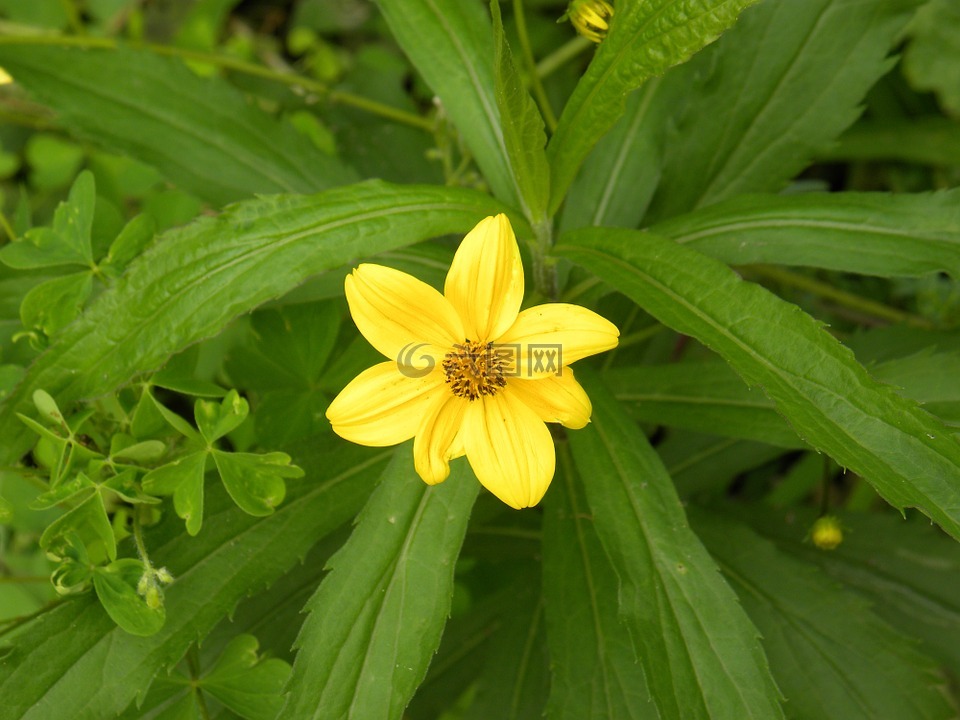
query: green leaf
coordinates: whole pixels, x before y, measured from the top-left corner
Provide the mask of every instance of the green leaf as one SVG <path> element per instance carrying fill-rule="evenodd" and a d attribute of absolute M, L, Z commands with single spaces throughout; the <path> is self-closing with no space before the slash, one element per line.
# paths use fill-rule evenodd
<path fill-rule="evenodd" d="M 594 522 L 566 448 L 559 450 L 560 470 L 547 496 L 543 532 L 543 579 L 552 675 L 548 716 L 560 720 L 609 720 L 658 718 L 657 708 L 651 701 L 641 665 L 636 662 L 636 654 L 618 614 L 618 578 L 598 538 Z"/>
<path fill-rule="evenodd" d="M 172 495 L 177 516 L 186 521 L 187 532 L 191 535 L 196 535 L 200 530 L 203 521 L 204 501 L 204 479 L 207 454 L 204 450 L 188 455 L 151 471 L 143 478 L 142 485 L 144 492 L 154 495 Z"/>
<path fill-rule="evenodd" d="M 104 568 L 98 568 L 93 578 L 94 585 L 97 595 L 110 617 L 125 631 L 137 636 L 149 636 L 158 632 L 165 622 L 166 613 L 162 603 L 152 608 L 144 598 L 137 593 L 137 586 L 145 570 L 143 563 L 139 560 L 128 558 L 113 562 Z"/>
<path fill-rule="evenodd" d="M 955 536 L 960 538 L 960 445 L 946 426 L 889 387 L 876 382 L 845 348 L 809 315 L 758 286 L 743 281 L 726 266 L 671 241 L 636 231 L 583 229 L 570 234 L 561 253 L 601 277 L 668 326 L 693 337 L 720 354 L 751 385 L 760 385 L 804 441 L 870 481 L 887 501 L 897 507 L 916 506 Z"/>
<path fill-rule="evenodd" d="M 491 0 L 490 5 L 493 21 L 494 63 L 494 92 L 499 112 L 503 138 L 510 166 L 525 214 L 532 223 L 546 222 L 545 214 L 550 195 L 549 188 L 550 172 L 545 153 L 546 139 L 543 120 L 537 107 L 523 83 L 504 33 L 498 0 Z"/>
<path fill-rule="evenodd" d="M 490 639 L 483 666 L 476 676 L 476 694 L 462 720 L 487 720 L 492 717 L 501 720 L 523 720 L 543 717 L 550 686 L 549 662 L 544 615 L 544 601 L 540 586 L 535 577 L 512 587 L 510 598 L 502 602 L 500 626 Z"/>
<path fill-rule="evenodd" d="M 194 407 L 195 422 L 201 434 L 208 444 L 213 443 L 235 429 L 247 418 L 249 411 L 249 405 L 245 399 L 239 396 L 237 390 L 231 390 L 220 403 L 203 400 L 196 400 Z"/>
<path fill-rule="evenodd" d="M 837 144 L 818 153 L 818 159 L 829 161 L 872 160 L 883 159 L 930 165 L 937 167 L 947 167 L 960 164 L 960 123 L 936 114 L 912 118 L 882 120 L 862 120 L 845 132 L 839 139 Z"/>
<path fill-rule="evenodd" d="M 12 504 L 1 496 L 0 497 L 0 523 L 7 524 L 13 519 L 14 513 Z"/>
<path fill-rule="evenodd" d="M 39 510 L 46 509 L 71 499 L 81 493 L 96 486 L 93 481 L 81 472 L 73 479 L 38 495 L 30 505 L 30 509 Z"/>
<path fill-rule="evenodd" d="M 96 198 L 94 177 L 90 171 L 83 171 L 77 178 L 72 187 L 67 201 L 60 203 L 55 211 L 52 227 L 28 230 L 20 240 L 11 243 L 0 249 L 0 260 L 12 268 L 27 269 L 71 264 L 92 267 L 94 262 L 91 240 L 91 234 Z"/>
<path fill-rule="evenodd" d="M 480 3 L 457 0 L 376 0 L 377 4 L 403 51 L 443 103 L 443 112 L 450 118 L 471 151 L 484 177 L 496 196 L 508 205 L 515 205 L 520 193 L 509 165 L 509 155 L 502 129 L 496 97 L 493 68 L 494 46 L 489 20 Z"/>
<path fill-rule="evenodd" d="M 257 651 L 259 644 L 253 635 L 242 634 L 237 636 L 227 645 L 214 667 L 201 680 L 201 687 L 239 715 L 249 720 L 275 720 L 283 704 L 281 692 L 291 672 L 290 664 L 276 658 L 266 659 L 258 656 Z"/>
<path fill-rule="evenodd" d="M 53 397 L 49 393 L 42 389 L 37 389 L 32 395 L 33 403 L 40 415 L 56 426 L 61 427 L 65 425 L 64 417 Z"/>
<path fill-rule="evenodd" d="M 683 500 L 695 496 L 726 496 L 731 483 L 740 475 L 779 458 L 784 454 L 784 449 L 762 443 L 675 430 L 656 446 L 657 451 L 673 480 L 679 495 Z"/>
<path fill-rule="evenodd" d="M 935 92 L 943 107 L 955 116 L 960 115 L 960 7 L 950 0 L 932 0 L 919 9 L 908 29 L 910 40 L 903 58 L 903 71 L 915 89 Z"/>
<path fill-rule="evenodd" d="M 649 79 L 663 73 L 672 66 L 686 61 L 691 55 L 710 43 L 735 22 L 740 12 L 757 0 L 633 0 L 618 4 L 607 36 L 600 45 L 593 60 L 566 104 L 548 148 L 552 169 L 550 215 L 554 213 L 563 201 L 569 187 L 584 160 L 598 140 L 610 129 L 624 112 L 627 95 Z"/>
<path fill-rule="evenodd" d="M 805 540 L 817 516 L 817 509 L 793 507 L 784 512 L 772 511 L 767 505 L 723 508 L 775 543 L 780 550 L 805 562 L 819 566 L 827 575 L 866 598 L 875 613 L 900 630 L 922 641 L 921 650 L 956 671 L 960 663 L 960 545 L 919 516 L 906 521 L 893 514 L 840 513 L 840 520 L 844 528 L 844 541 L 834 550 L 826 553 Z"/>
<path fill-rule="evenodd" d="M 750 389 L 727 364 L 720 362 L 693 362 L 657 366 L 645 365 L 605 370 L 605 378 L 636 420 L 730 437 L 756 440 L 787 448 L 805 448 L 804 443 L 776 411 L 773 402 L 758 389 Z"/>
<path fill-rule="evenodd" d="M 111 561 L 116 559 L 117 555 L 116 539 L 105 508 L 101 494 L 94 490 L 83 500 L 51 523 L 40 537 L 39 544 L 42 549 L 56 549 L 54 546 L 69 533 L 75 533 L 84 543 L 88 550 L 101 544 L 106 555 Z"/>
<path fill-rule="evenodd" d="M 147 245 L 153 240 L 156 230 L 156 223 L 152 216 L 147 214 L 140 214 L 131 219 L 111 244 L 108 252 L 101 265 L 105 272 L 109 271 L 113 274 L 119 274 L 133 258 L 140 254 Z"/>
<path fill-rule="evenodd" d="M 29 448 L 29 433 L 14 419 L 34 390 L 42 386 L 65 403 L 109 392 L 138 374 L 156 368 L 177 351 L 219 332 L 229 320 L 293 288 L 309 277 L 363 257 L 447 233 L 469 231 L 481 218 L 504 210 L 501 205 L 482 193 L 463 189 L 422 186 L 396 186 L 374 181 L 310 196 L 270 197 L 237 204 L 216 218 L 204 218 L 184 228 L 168 232 L 129 265 L 123 276 L 110 288 L 103 292 L 80 318 L 62 331 L 53 345 L 33 363 L 27 377 L 0 405 L 0 432 L 6 441 L 0 448 L 0 464 L 12 462 Z M 529 235 L 524 223 L 515 218 L 518 235 Z"/>
<path fill-rule="evenodd" d="M 600 539 L 620 580 L 620 612 L 625 621 L 661 718 L 679 719 L 698 717 L 742 719 L 783 717 L 776 688 L 759 643 L 758 634 L 729 588 L 720 578 L 713 562 L 688 525 L 680 501 L 657 454 L 614 397 L 594 376 L 581 369 L 577 374 L 593 400 L 592 423 L 569 437 L 578 473 L 585 478 L 588 500 Z"/>
<path fill-rule="evenodd" d="M 155 440 L 148 440 L 141 442 L 135 442 L 121 449 L 112 452 L 111 455 L 114 459 L 125 460 L 131 460 L 139 462 L 153 462 L 161 458 L 166 450 L 166 446 L 163 442 Z"/>
<path fill-rule="evenodd" d="M 934 272 L 947 272 L 960 279 L 960 189 L 940 192 L 895 195 L 878 193 L 815 193 L 781 196 L 742 196 L 683 215 L 652 227 L 650 231 L 672 239 L 729 264 L 761 263 L 810 266 L 885 277 L 916 276 Z"/>
<path fill-rule="evenodd" d="M 282 502 L 285 495 L 285 485 L 282 478 L 291 478 L 302 477 L 303 472 L 300 468 L 290 465 L 291 457 L 281 452 L 262 454 L 240 453 L 231 453 L 215 450 L 212 454 L 224 485 L 230 495 L 241 509 L 252 515 L 269 515 Z"/>
<path fill-rule="evenodd" d="M 399 718 L 423 677 L 437 647 L 450 608 L 454 566 L 479 486 L 463 459 L 453 464 L 450 478 L 438 486 L 428 486 L 414 473 L 410 443 L 400 445 L 346 545 L 328 562 L 330 572 L 306 607 L 309 613 L 297 642 L 299 649 L 282 716 L 286 718 Z"/>
<path fill-rule="evenodd" d="M 724 520 L 714 512 L 699 511 L 691 514 L 691 521 L 762 634 L 764 646 L 779 686 L 785 695 L 788 718 L 843 718 L 847 720 L 872 720 L 880 717 L 930 719 L 955 717 L 955 711 L 945 692 L 945 681 L 932 661 L 918 652 L 907 638 L 876 617 L 861 598 L 844 590 L 808 564 L 780 552 L 743 525 Z"/>
<path fill-rule="evenodd" d="M 211 487 L 203 533 L 195 538 L 183 534 L 181 522 L 173 518 L 148 532 L 145 539 L 154 564 L 167 567 L 177 580 L 165 589 L 166 624 L 150 638 L 135 638 L 117 627 L 94 598 L 82 597 L 60 605 L 9 632 L 4 638 L 14 651 L 0 662 L 0 694 L 4 699 L 4 717 L 28 720 L 49 718 L 49 708 L 69 708 L 75 720 L 100 720 L 122 712 L 162 669 L 175 664 L 198 638 L 202 638 L 247 595 L 273 582 L 302 558 L 315 543 L 351 518 L 362 505 L 390 454 L 347 446 L 340 441 L 334 453 L 329 443 L 315 443 L 297 459 L 312 470 L 310 478 L 292 489 L 288 501 L 269 517 L 257 518 L 240 513 L 225 492 Z"/>
<path fill-rule="evenodd" d="M 353 172 L 322 152 L 290 125 L 276 120 L 250 104 L 223 79 L 198 77 L 178 60 L 131 48 L 55 47 L 33 37 L 8 35 L 0 39 L 0 63 L 26 88 L 56 111 L 60 122 L 76 134 L 154 166 L 171 182 L 218 206 L 258 193 L 313 192 L 356 180 Z"/>
<path fill-rule="evenodd" d="M 677 121 L 678 130 L 667 145 L 662 177 L 647 220 L 660 220 L 748 192 L 777 192 L 858 117 L 865 92 L 893 65 L 887 54 L 921 0 L 767 0 L 745 12 L 736 27 L 711 48 L 663 80 L 664 92 L 671 85 L 681 86 L 689 100 Z"/>
<path fill-rule="evenodd" d="M 79 272 L 48 280 L 32 288 L 23 298 L 20 312 L 21 320 L 25 328 L 41 330 L 50 338 L 78 317 L 93 289 L 92 275 L 88 272 Z"/>

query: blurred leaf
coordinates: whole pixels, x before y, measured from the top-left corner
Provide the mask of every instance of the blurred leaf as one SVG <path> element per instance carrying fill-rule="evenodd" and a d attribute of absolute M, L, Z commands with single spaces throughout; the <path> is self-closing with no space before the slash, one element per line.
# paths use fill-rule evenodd
<path fill-rule="evenodd" d="M 180 521 L 173 517 L 145 534 L 154 564 L 167 567 L 177 580 L 165 590 L 166 624 L 150 638 L 135 638 L 117 627 L 94 598 L 82 597 L 56 607 L 9 632 L 4 639 L 13 652 L 0 661 L 0 689 L 8 716 L 26 720 L 42 720 L 49 717 L 49 708 L 71 707 L 71 717 L 80 720 L 99 720 L 119 714 L 148 686 L 159 671 L 177 662 L 191 644 L 202 638 L 253 589 L 267 586 L 297 562 L 320 539 L 351 518 L 362 505 L 389 454 L 340 444 L 334 453 L 329 445 L 314 443 L 297 459 L 313 470 L 310 479 L 291 488 L 289 501 L 266 519 L 240 514 L 226 493 L 211 487 L 203 534 L 194 538 L 184 535 Z"/>
<path fill-rule="evenodd" d="M 509 206 L 515 204 L 520 193 L 509 167 L 509 154 L 501 126 L 500 114 L 495 96 L 493 66 L 494 46 L 489 19 L 481 3 L 458 0 L 375 0 L 398 43 L 413 64 L 442 102 L 443 110 L 463 137 L 483 175 L 497 197 Z"/>
<path fill-rule="evenodd" d="M 57 112 L 59 120 L 78 135 L 155 166 L 167 179 L 213 204 L 221 205 L 259 193 L 313 192 L 356 180 L 354 174 L 332 157 L 321 152 L 300 133 L 247 103 L 227 82 L 217 78 L 201 79 L 174 58 L 162 57 L 145 50 L 59 47 L 40 44 L 30 36 L 5 36 L 0 39 L 0 64 L 31 92 Z"/>
<path fill-rule="evenodd" d="M 679 720 L 692 717 L 728 718 L 733 719 L 783 717 L 776 688 L 754 628 L 728 586 L 720 578 L 713 562 L 688 525 L 680 501 L 658 456 L 609 391 L 591 374 L 582 369 L 577 372 L 593 403 L 592 423 L 569 436 L 577 471 L 586 479 L 587 496 L 599 538 L 619 578 L 619 605 L 660 717 Z"/>
<path fill-rule="evenodd" d="M 499 112 L 502 133 L 509 163 L 525 214 L 534 223 L 546 221 L 546 208 L 550 194 L 549 189 L 550 171 L 545 154 L 546 138 L 543 120 L 535 103 L 524 85 L 505 36 L 500 13 L 499 0 L 491 0 L 490 7 L 493 19 L 494 65 L 494 92 Z"/>
<path fill-rule="evenodd" d="M 229 643 L 212 669 L 202 678 L 201 687 L 242 717 L 251 720 L 275 720 L 283 704 L 281 691 L 291 672 L 290 664 L 278 659 L 267 659 L 257 656 L 258 640 L 252 635 L 242 634 L 237 636 Z"/>
<path fill-rule="evenodd" d="M 956 710 L 945 694 L 945 681 L 932 661 L 915 650 L 910 640 L 876 617 L 861 598 L 840 588 L 808 564 L 782 553 L 744 526 L 723 519 L 715 513 L 699 511 L 690 516 L 697 531 L 715 558 L 762 634 L 764 646 L 779 686 L 787 698 L 784 706 L 788 718 L 816 718 L 841 717 L 847 720 L 872 720 L 876 718 L 955 718 Z"/>
<path fill-rule="evenodd" d="M 30 185 L 40 190 L 57 190 L 66 186 L 74 179 L 84 159 L 84 150 L 78 145 L 57 135 L 37 133 L 30 136 L 25 146 L 25 154 L 30 170 Z M 17 228 L 19 235 L 24 229 L 20 224 Z"/>
<path fill-rule="evenodd" d="M 326 718 L 353 715 L 357 717 L 399 718 L 422 679 L 438 645 L 450 607 L 454 566 L 479 486 L 463 459 L 453 464 L 450 478 L 440 485 L 429 487 L 414 473 L 410 442 L 400 446 L 365 508 L 349 541 L 328 563 L 330 572 L 306 606 L 310 613 L 297 640 L 299 649 L 282 716 L 293 718 Z"/>
<path fill-rule="evenodd" d="M 0 448 L 0 463 L 15 461 L 29 446 L 29 431 L 19 429 L 15 416 L 37 386 L 45 388 L 64 402 L 104 394 L 140 373 L 160 366 L 171 354 L 220 331 L 229 320 L 290 289 L 311 276 L 353 260 L 443 234 L 469 230 L 480 218 L 503 210 L 499 204 L 481 193 L 463 189 L 422 186 L 392 186 L 374 181 L 311 196 L 276 196 L 234 205 L 218 218 L 203 218 L 185 228 L 168 233 L 131 263 L 123 277 L 100 295 L 88 310 L 58 336 L 57 341 L 32 365 L 27 377 L 6 399 L 0 410 L 0 432 L 6 441 Z M 514 225 L 521 236 L 525 234 L 523 223 Z"/>
<path fill-rule="evenodd" d="M 6 524 L 10 523 L 14 516 L 14 509 L 12 504 L 1 496 L 0 497 L 0 524 Z"/>
<path fill-rule="evenodd" d="M 937 115 L 897 120 L 865 120 L 857 123 L 843 134 L 836 145 L 818 152 L 818 158 L 825 161 L 874 160 L 883 159 L 931 165 L 937 167 L 960 165 L 960 123 Z"/>
<path fill-rule="evenodd" d="M 960 116 L 960 6 L 951 0 L 932 0 L 919 9 L 908 29 L 910 40 L 903 58 L 903 71 L 914 87 L 919 90 L 935 92 L 944 108 L 956 116 Z"/>
<path fill-rule="evenodd" d="M 752 389 L 724 362 L 691 362 L 665 365 L 645 365 L 615 368 L 605 371 L 604 376 L 634 418 L 640 421 L 731 437 L 756 440 L 786 448 L 800 448 L 806 445 L 777 412 L 773 402 L 758 389 Z"/>
<path fill-rule="evenodd" d="M 683 62 L 734 24 L 741 11 L 757 0 L 689 0 L 683 3 L 672 0 L 635 0 L 617 5 L 608 35 L 599 46 L 591 63 L 566 104 L 548 148 L 552 171 L 550 214 L 558 209 L 581 165 L 593 147 L 624 113 L 627 95 L 648 80 Z"/>
<path fill-rule="evenodd" d="M 486 720 L 490 718 L 501 720 L 520 720 L 543 717 L 550 685 L 548 652 L 544 619 L 544 601 L 539 582 L 532 578 L 513 588 L 510 598 L 503 600 L 501 625 L 491 636 L 483 665 L 475 677 L 477 692 L 464 715 L 464 720 Z"/>
<path fill-rule="evenodd" d="M 960 280 L 960 188 L 941 192 L 893 195 L 878 193 L 814 193 L 780 196 L 747 195 L 713 205 L 654 226 L 650 231 L 673 239 L 729 264 L 762 263 L 811 266 L 861 274 L 884 276 L 914 276 L 934 272 L 946 272 Z"/>
<path fill-rule="evenodd" d="M 748 192 L 777 192 L 858 117 L 865 93 L 893 65 L 887 54 L 921 0 L 767 0 L 746 12 L 736 27 L 711 48 L 664 79 L 664 90 L 677 83 L 690 98 L 667 145 L 662 177 L 648 218 L 660 220 Z"/>
<path fill-rule="evenodd" d="M 104 568 L 98 568 L 93 577 L 94 586 L 98 597 L 109 615 L 123 630 L 137 636 L 150 636 L 159 631 L 165 620 L 165 611 L 162 604 L 152 608 L 145 599 L 137 593 L 137 585 L 146 568 L 140 560 L 126 558 L 113 562 Z"/>
<path fill-rule="evenodd" d="M 560 450 L 560 470 L 547 497 L 543 534 L 543 563 L 545 604 L 552 677 L 548 716 L 560 720 L 658 719 L 657 707 L 651 700 L 644 673 L 618 613 L 618 578 L 599 540 L 584 494 L 566 451 Z"/>
<path fill-rule="evenodd" d="M 761 386 L 804 441 L 869 480 L 887 501 L 897 507 L 916 506 L 956 537 L 960 536 L 960 446 L 947 427 L 917 406 L 871 378 L 849 350 L 824 331 L 814 319 L 760 287 L 745 282 L 724 265 L 680 245 L 648 233 L 623 230 L 584 229 L 568 234 L 561 253 L 602 277 L 666 325 L 694 337 L 723 356 L 748 384 Z"/>

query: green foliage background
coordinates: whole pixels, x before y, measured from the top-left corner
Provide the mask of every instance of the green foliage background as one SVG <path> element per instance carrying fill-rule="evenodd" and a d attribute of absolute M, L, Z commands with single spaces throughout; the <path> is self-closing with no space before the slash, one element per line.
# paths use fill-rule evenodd
<path fill-rule="evenodd" d="M 196 0 L 0 0 L 0 66 L 13 77 L 0 96 L 0 718 L 502 719 L 956 718 L 960 693 L 960 292 L 960 17 L 954 0 L 617 0 L 609 35 L 596 47 L 555 21 L 567 8 L 554 0 Z M 464 460 L 435 488 L 416 477 L 409 443 L 389 449 L 355 447 L 333 435 L 323 414 L 332 396 L 376 358 L 345 310 L 343 275 L 369 257 L 440 286 L 459 238 L 483 217 L 508 212 L 523 247 L 530 303 L 561 299 L 594 308 L 621 328 L 621 346 L 575 368 L 595 406 L 590 426 L 557 436 L 558 472 L 540 508 L 514 512 L 481 490 Z M 838 516 L 845 539 L 835 550 L 819 548 L 810 532 L 823 514 Z"/>

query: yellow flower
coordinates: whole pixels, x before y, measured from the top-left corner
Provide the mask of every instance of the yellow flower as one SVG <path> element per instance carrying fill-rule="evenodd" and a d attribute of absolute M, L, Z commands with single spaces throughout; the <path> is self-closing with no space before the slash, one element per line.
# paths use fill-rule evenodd
<path fill-rule="evenodd" d="M 615 11 L 612 6 L 604 0 L 573 0 L 570 4 L 566 13 L 561 19 L 569 19 L 579 34 L 596 43 L 600 43 L 605 37 L 609 28 L 609 21 Z"/>
<path fill-rule="evenodd" d="M 503 214 L 482 220 L 462 241 L 447 275 L 443 294 L 408 274 L 379 265 L 362 264 L 345 279 L 345 293 L 354 322 L 367 340 L 390 360 L 371 367 L 350 382 L 332 402 L 326 413 L 337 435 L 361 445 L 389 446 L 415 437 L 413 449 L 416 471 L 430 485 L 447 479 L 450 459 L 465 455 L 481 483 L 505 503 L 517 509 L 537 504 L 548 488 L 555 470 L 555 449 L 546 422 L 556 422 L 573 429 L 588 424 L 592 405 L 567 364 L 617 346 L 619 332 L 614 325 L 590 310 L 571 304 L 551 303 L 519 311 L 524 292 L 524 276 L 518 246 L 508 218 Z"/>

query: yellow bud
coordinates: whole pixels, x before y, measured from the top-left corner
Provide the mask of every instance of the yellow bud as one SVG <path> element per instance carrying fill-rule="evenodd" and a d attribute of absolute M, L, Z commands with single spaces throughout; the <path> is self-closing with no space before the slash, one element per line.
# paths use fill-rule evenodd
<path fill-rule="evenodd" d="M 609 21 L 614 12 L 612 5 L 604 0 L 573 0 L 570 4 L 566 13 L 562 19 L 568 18 L 579 34 L 596 43 L 600 43 L 606 35 L 609 28 Z"/>
<path fill-rule="evenodd" d="M 842 543 L 843 539 L 843 530 L 839 520 L 836 516 L 826 515 L 816 520 L 811 530 L 811 538 L 814 544 L 819 548 L 825 550 L 832 550 Z"/>

